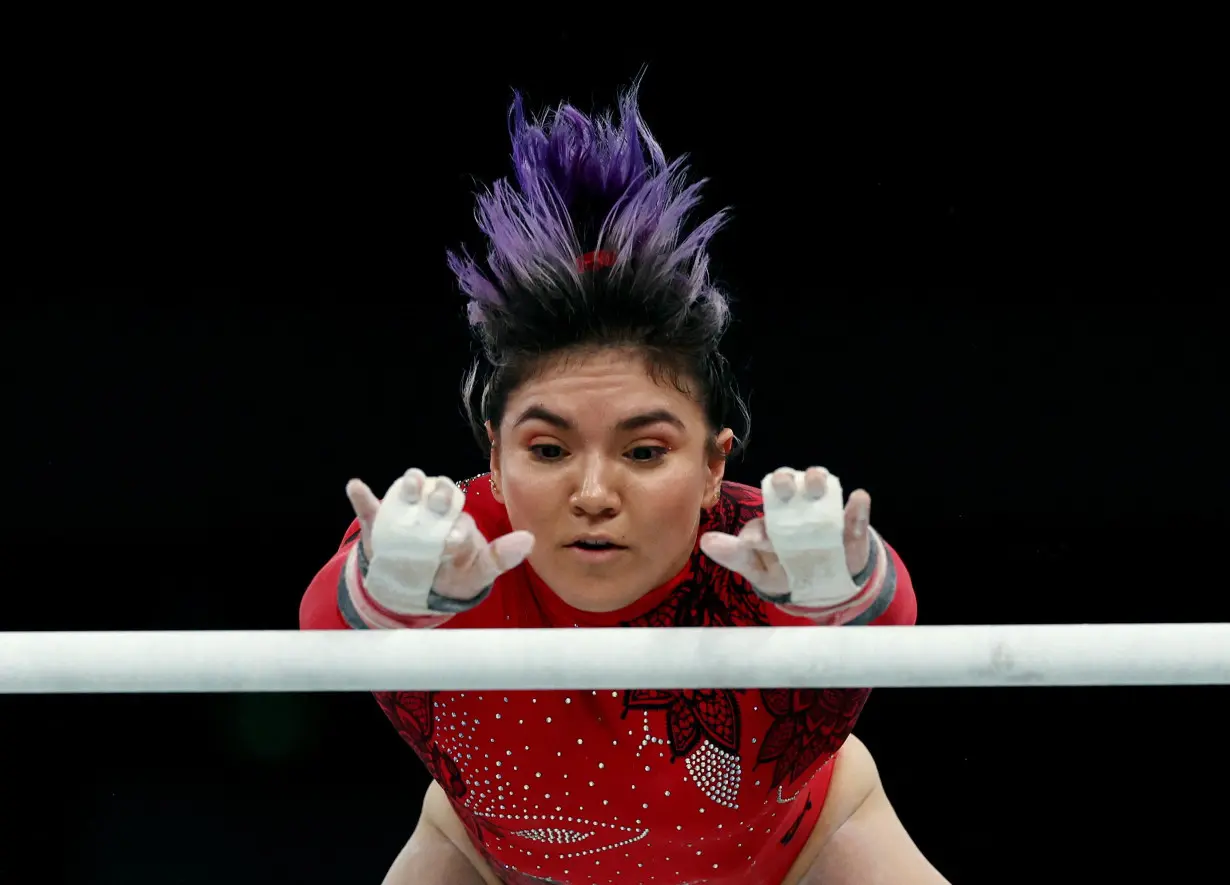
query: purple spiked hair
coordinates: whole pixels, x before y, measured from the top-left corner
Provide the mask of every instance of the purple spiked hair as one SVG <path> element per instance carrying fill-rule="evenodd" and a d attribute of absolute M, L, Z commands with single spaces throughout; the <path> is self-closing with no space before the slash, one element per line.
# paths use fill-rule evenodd
<path fill-rule="evenodd" d="M 683 156 L 669 163 L 641 116 L 637 101 L 639 80 L 619 98 L 620 120 L 617 124 L 607 115 L 588 116 L 566 103 L 540 121 L 527 120 L 521 95 L 516 92 L 509 117 L 515 184 L 505 179 L 478 196 L 476 217 L 489 242 L 485 266 L 467 255 L 448 254 L 448 262 L 469 302 L 470 323 L 480 325 L 493 309 L 510 308 L 510 294 L 520 290 L 576 292 L 584 287 L 577 259 L 592 250 L 613 253 L 612 277 L 641 289 L 671 288 L 686 306 L 704 297 L 725 315 L 726 297 L 709 286 L 707 244 L 723 223 L 727 214 L 721 210 L 684 235 L 685 221 L 698 202 L 703 180 L 688 185 Z"/>
<path fill-rule="evenodd" d="M 717 349 L 729 320 L 728 298 L 709 282 L 708 243 L 727 218 L 722 210 L 688 229 L 688 214 L 698 206 L 703 180 L 688 184 L 684 156 L 670 162 L 642 119 L 637 102 L 639 79 L 619 99 L 619 122 L 606 115 L 587 115 L 565 103 L 538 121 L 528 120 L 521 95 L 515 93 L 509 117 L 514 180 L 503 179 L 477 197 L 476 219 L 488 242 L 485 260 L 450 252 L 447 260 L 469 302 L 467 315 L 487 357 L 475 363 L 462 383 L 466 410 L 479 445 L 487 449 L 486 420 L 498 429 L 508 394 L 550 354 L 585 346 L 632 345 L 644 351 L 653 371 L 696 393 L 716 429 L 731 417 L 749 420 L 727 364 Z"/>

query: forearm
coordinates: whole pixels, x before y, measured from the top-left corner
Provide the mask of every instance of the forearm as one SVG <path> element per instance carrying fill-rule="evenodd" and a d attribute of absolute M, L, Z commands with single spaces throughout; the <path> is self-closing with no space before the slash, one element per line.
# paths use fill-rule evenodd
<path fill-rule="evenodd" d="M 429 822 L 423 821 L 418 826 L 391 866 L 383 881 L 383 885 L 485 885 L 484 878 L 465 855 L 448 838 L 443 832 Z"/>

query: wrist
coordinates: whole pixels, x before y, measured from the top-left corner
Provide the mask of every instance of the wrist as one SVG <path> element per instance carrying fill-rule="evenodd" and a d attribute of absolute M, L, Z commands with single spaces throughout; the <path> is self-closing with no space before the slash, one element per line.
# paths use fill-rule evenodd
<path fill-rule="evenodd" d="M 371 563 L 361 539 L 355 546 L 355 565 L 357 573 L 357 591 L 385 613 L 396 616 L 423 616 L 460 613 L 470 610 L 485 601 L 492 591 L 494 585 L 489 585 L 469 599 L 458 599 L 440 594 L 430 588 L 421 603 L 405 604 L 405 594 L 398 592 L 391 595 L 373 591 L 368 579 Z"/>
<path fill-rule="evenodd" d="M 829 624 L 844 623 L 856 618 L 874 606 L 884 586 L 887 555 L 878 534 L 869 528 L 869 553 L 864 567 L 855 575 L 848 575 L 844 568 L 840 580 L 836 575 L 814 586 L 797 586 L 784 595 L 771 596 L 754 587 L 752 588 L 761 599 L 773 603 L 789 614 Z"/>

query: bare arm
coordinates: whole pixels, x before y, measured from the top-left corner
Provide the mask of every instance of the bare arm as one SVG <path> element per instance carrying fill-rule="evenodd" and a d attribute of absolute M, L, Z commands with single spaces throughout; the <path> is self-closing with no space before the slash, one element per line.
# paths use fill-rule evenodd
<path fill-rule="evenodd" d="M 915 844 L 889 802 L 870 753 L 862 743 L 851 741 L 843 751 L 843 761 L 848 768 L 859 769 L 857 776 L 870 784 L 869 791 L 853 813 L 842 823 L 828 840 L 802 878 L 798 885 L 950 885 L 926 858 Z"/>

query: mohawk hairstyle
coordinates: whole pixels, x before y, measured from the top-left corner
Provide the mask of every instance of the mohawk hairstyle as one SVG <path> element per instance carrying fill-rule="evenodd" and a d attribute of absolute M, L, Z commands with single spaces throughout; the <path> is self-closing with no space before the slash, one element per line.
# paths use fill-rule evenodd
<path fill-rule="evenodd" d="M 468 320 L 486 356 L 486 379 L 478 362 L 466 375 L 464 390 L 467 413 L 481 447 L 489 447 L 484 420 L 498 426 L 508 394 L 550 354 L 596 346 L 635 346 L 647 354 L 653 371 L 670 376 L 677 385 L 688 380 L 718 429 L 734 410 L 747 417 L 728 366 L 716 348 L 729 322 L 729 299 L 710 282 L 707 244 L 727 219 L 723 209 L 688 230 L 689 214 L 698 206 L 704 180 L 687 183 L 686 156 L 668 162 L 638 109 L 639 78 L 620 98 L 618 123 L 608 114 L 587 115 L 566 103 L 536 121 L 527 118 L 521 94 L 515 93 L 509 116 L 515 182 L 504 178 L 477 196 L 476 220 L 488 243 L 484 261 L 449 251 L 448 264 L 468 300 Z"/>

